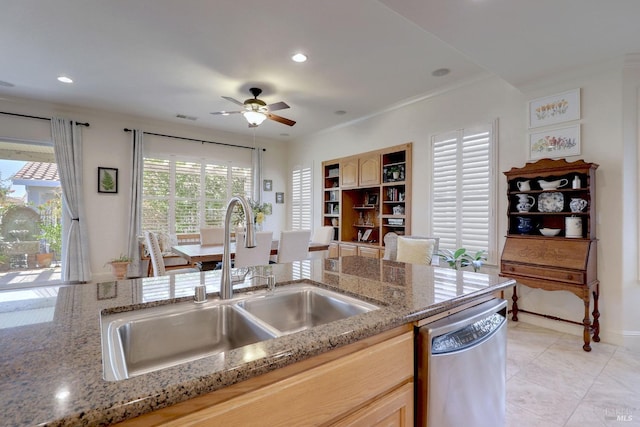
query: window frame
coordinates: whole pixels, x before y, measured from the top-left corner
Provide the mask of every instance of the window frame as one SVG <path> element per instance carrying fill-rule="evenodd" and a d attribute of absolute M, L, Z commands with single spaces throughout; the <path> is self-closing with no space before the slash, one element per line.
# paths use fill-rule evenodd
<path fill-rule="evenodd" d="M 464 182 L 460 183 L 461 173 L 464 169 L 460 147 L 466 136 L 477 134 L 479 129 L 485 129 L 488 133 L 488 181 L 487 185 L 488 207 L 487 215 L 488 219 L 487 230 L 487 246 L 486 250 L 487 260 L 486 265 L 497 265 L 499 258 L 498 254 L 497 219 L 498 200 L 497 195 L 498 181 L 497 183 L 498 151 L 498 120 L 496 119 L 492 122 L 462 128 L 452 131 L 432 135 L 430 144 L 431 162 L 431 170 L 430 203 L 432 211 L 429 228 L 431 235 L 435 235 L 436 222 L 434 208 L 439 202 L 436 195 L 436 171 L 435 164 L 437 160 L 435 151 L 437 143 L 455 138 L 457 147 L 456 160 L 456 190 L 455 194 L 456 202 L 455 232 L 456 238 L 455 247 L 451 247 L 441 238 L 440 249 L 454 249 L 465 247 L 463 235 L 463 212 L 461 208 L 463 198 L 462 189 Z M 467 246 L 467 250 L 474 254 L 477 248 Z"/>
<path fill-rule="evenodd" d="M 307 229 L 311 230 L 313 222 L 313 168 L 310 166 L 297 165 L 292 168 L 291 175 L 291 229 L 296 230 Z M 295 176 L 299 173 L 300 177 Z M 299 184 L 300 188 L 296 188 Z"/>
<path fill-rule="evenodd" d="M 143 187 L 141 228 L 157 232 L 165 232 L 170 235 L 178 234 L 176 224 L 176 206 L 181 201 L 197 200 L 198 204 L 197 210 L 198 222 L 193 230 L 185 231 L 181 230 L 180 233 L 197 233 L 200 227 L 208 225 L 221 225 L 224 220 L 223 215 L 220 219 L 220 224 L 207 218 L 207 206 L 209 202 L 223 202 L 224 207 L 233 193 L 234 178 L 238 175 L 233 170 L 237 168 L 244 170 L 246 175 L 244 196 L 252 198 L 253 190 L 253 179 L 254 171 L 252 165 L 242 163 L 210 158 L 178 156 L 169 154 L 151 153 L 145 153 L 143 161 Z M 167 197 L 147 196 L 145 189 L 145 171 L 149 160 L 168 162 L 169 184 L 169 193 Z M 178 174 L 177 165 L 180 163 L 188 163 L 197 164 L 199 168 L 199 184 L 198 195 L 192 198 L 188 197 L 176 197 L 176 178 Z M 154 229 L 144 222 L 144 202 L 151 199 L 160 200 L 167 200 L 167 230 Z M 226 168 L 226 192 L 223 200 L 206 197 L 206 183 L 207 171 L 210 166 Z"/>

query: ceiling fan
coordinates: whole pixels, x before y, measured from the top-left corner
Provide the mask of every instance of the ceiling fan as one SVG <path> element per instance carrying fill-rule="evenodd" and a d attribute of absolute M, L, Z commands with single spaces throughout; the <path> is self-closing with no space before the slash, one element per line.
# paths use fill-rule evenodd
<path fill-rule="evenodd" d="M 244 110 L 236 111 L 225 111 L 213 112 L 210 114 L 217 115 L 242 114 L 248 122 L 250 127 L 257 127 L 267 118 L 289 126 L 295 125 L 295 121 L 270 113 L 274 111 L 290 108 L 285 102 L 279 102 L 268 105 L 258 97 L 263 91 L 259 88 L 250 88 L 250 92 L 254 97 L 241 102 L 233 98 L 225 96 L 221 97 L 240 106 L 244 107 Z"/>

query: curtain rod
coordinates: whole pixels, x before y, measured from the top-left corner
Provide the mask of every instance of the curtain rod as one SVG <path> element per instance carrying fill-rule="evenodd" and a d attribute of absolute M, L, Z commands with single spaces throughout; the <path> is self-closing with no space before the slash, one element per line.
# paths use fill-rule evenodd
<path fill-rule="evenodd" d="M 2 114 L 20 117 L 36 119 L 41 120 L 46 120 L 51 121 L 51 118 L 26 115 L 14 113 L 4 112 L 0 112 L 0 114 Z M 77 125 L 89 127 L 91 125 L 88 123 L 84 123 L 76 122 Z"/>
<path fill-rule="evenodd" d="M 244 146 L 218 142 L 195 139 L 170 135 L 153 133 L 144 131 L 142 132 L 145 134 L 157 136 L 176 139 L 191 141 L 195 142 L 215 144 L 237 148 L 243 148 L 253 150 L 257 149 L 254 147 Z M 124 128 L 124 132 L 132 132 L 132 129 Z M 264 148 L 261 150 L 266 151 Z"/>

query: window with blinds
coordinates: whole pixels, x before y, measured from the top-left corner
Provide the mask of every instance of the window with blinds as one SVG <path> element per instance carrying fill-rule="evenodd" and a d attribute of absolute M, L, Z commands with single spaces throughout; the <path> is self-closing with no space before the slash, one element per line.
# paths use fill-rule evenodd
<path fill-rule="evenodd" d="M 311 230 L 312 214 L 312 177 L 311 168 L 305 168 L 299 167 L 292 170 L 292 219 L 291 228 L 295 230 L 307 229 Z"/>
<path fill-rule="evenodd" d="M 170 234 L 187 233 L 197 233 L 202 225 L 222 226 L 227 200 L 233 195 L 243 195 L 250 198 L 252 191 L 252 169 L 248 168 L 210 162 L 182 161 L 171 158 L 167 159 L 145 158 L 143 176 L 142 229 Z"/>
<path fill-rule="evenodd" d="M 432 217 L 431 234 L 440 237 L 440 249 L 455 249 L 463 247 L 472 254 L 479 250 L 486 251 L 489 263 L 496 263 L 495 210 L 495 147 L 493 126 L 489 124 L 475 129 L 464 129 L 432 137 Z"/>

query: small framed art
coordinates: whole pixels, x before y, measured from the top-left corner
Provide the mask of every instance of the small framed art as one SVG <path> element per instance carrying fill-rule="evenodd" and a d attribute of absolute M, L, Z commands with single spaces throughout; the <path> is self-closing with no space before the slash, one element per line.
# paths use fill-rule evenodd
<path fill-rule="evenodd" d="M 272 180 L 263 180 L 263 191 L 272 191 Z"/>
<path fill-rule="evenodd" d="M 284 192 L 276 192 L 276 196 L 275 200 L 276 204 L 283 204 L 284 202 Z"/>
<path fill-rule="evenodd" d="M 580 119 L 580 88 L 536 99 L 529 101 L 529 128 L 534 128 L 559 123 Z"/>
<path fill-rule="evenodd" d="M 529 156 L 531 160 L 546 158 L 557 158 L 580 155 L 581 150 L 580 137 L 580 125 L 576 124 L 571 126 L 530 133 L 529 136 Z"/>
<path fill-rule="evenodd" d="M 118 169 L 114 168 L 110 168 L 98 167 L 98 193 L 118 193 Z"/>

